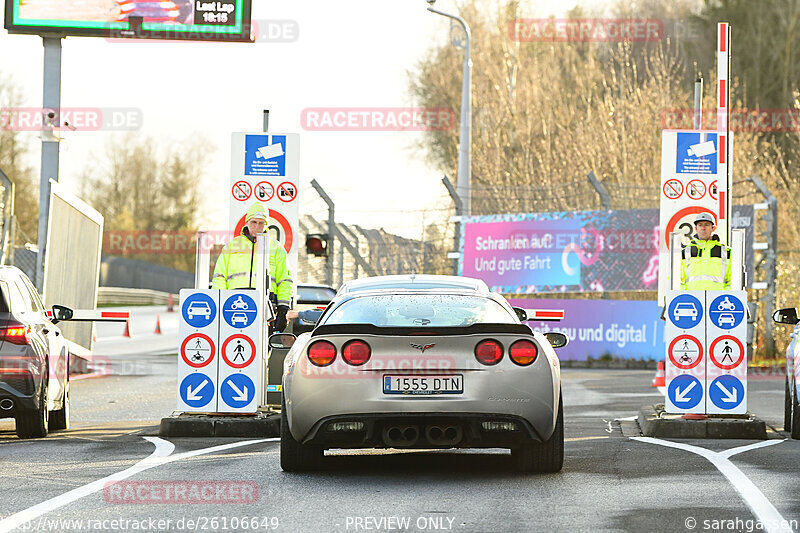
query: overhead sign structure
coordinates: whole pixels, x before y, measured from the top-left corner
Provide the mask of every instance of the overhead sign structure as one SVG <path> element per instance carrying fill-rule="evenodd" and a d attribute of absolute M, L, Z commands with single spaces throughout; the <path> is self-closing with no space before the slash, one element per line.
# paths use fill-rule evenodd
<path fill-rule="evenodd" d="M 232 198 L 230 202 L 229 221 L 230 226 L 238 236 L 245 223 L 244 216 L 251 203 L 257 201 L 263 203 L 269 210 L 268 232 L 287 250 L 290 267 L 293 273 L 297 272 L 299 246 L 299 239 L 296 234 L 299 227 L 299 134 L 233 133 L 232 137 L 231 160 L 231 187 L 243 182 L 248 184 L 251 194 L 245 201 Z"/>
<path fill-rule="evenodd" d="M 746 391 L 747 369 L 745 345 L 746 327 L 746 291 L 670 291 L 668 295 L 667 318 L 665 333 L 667 352 L 665 373 L 666 379 L 666 411 L 670 413 L 738 414 L 747 413 Z"/>
<path fill-rule="evenodd" d="M 216 392 L 218 358 L 217 353 L 217 341 L 219 337 L 218 304 L 219 290 L 181 289 L 180 294 L 181 310 L 181 319 L 179 325 L 179 345 L 177 410 L 187 412 L 213 412 L 217 411 Z"/>
<path fill-rule="evenodd" d="M 661 178 L 662 188 L 659 223 L 661 238 L 659 244 L 659 265 L 658 298 L 663 304 L 666 293 L 671 287 L 669 263 L 669 237 L 672 232 L 683 233 L 682 243 L 686 244 L 695 232 L 693 222 L 698 213 L 710 213 L 716 221 L 717 233 L 724 245 L 727 241 L 731 224 L 727 176 L 723 173 L 727 168 L 720 144 L 725 137 L 716 131 L 694 130 L 663 130 L 662 135 Z M 730 138 L 728 147 L 733 142 Z"/>
<path fill-rule="evenodd" d="M 262 344 L 261 340 L 262 326 L 260 309 L 252 295 L 254 291 L 230 290 L 221 290 L 220 295 L 222 321 L 220 321 L 219 335 L 221 350 L 218 375 L 219 387 L 219 410 L 224 412 L 251 413 L 257 412 L 258 402 L 257 391 L 261 376 L 259 362 L 263 361 L 260 355 Z"/>

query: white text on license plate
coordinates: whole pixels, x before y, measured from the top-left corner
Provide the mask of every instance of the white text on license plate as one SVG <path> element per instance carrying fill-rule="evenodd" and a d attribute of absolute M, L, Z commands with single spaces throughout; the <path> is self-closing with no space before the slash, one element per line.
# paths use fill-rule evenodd
<path fill-rule="evenodd" d="M 433 395 L 438 394 L 463 394 L 463 375 L 459 374 L 458 375 L 440 376 L 409 376 L 387 375 L 383 375 L 383 390 L 384 394 Z"/>

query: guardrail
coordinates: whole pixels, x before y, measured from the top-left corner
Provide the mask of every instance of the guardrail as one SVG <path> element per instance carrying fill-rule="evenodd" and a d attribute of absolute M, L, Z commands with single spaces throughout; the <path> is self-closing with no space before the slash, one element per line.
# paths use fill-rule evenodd
<path fill-rule="evenodd" d="M 97 305 L 110 305 L 114 304 L 125 305 L 168 305 L 170 296 L 172 296 L 174 305 L 178 304 L 179 295 L 175 294 L 147 289 L 122 288 L 114 287 L 99 287 L 97 301 Z"/>

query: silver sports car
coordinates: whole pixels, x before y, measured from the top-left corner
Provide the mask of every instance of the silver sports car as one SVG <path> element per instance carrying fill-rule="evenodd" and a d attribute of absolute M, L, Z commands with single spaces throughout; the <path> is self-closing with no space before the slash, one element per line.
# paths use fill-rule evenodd
<path fill-rule="evenodd" d="M 526 311 L 510 307 L 503 297 L 484 290 L 387 288 L 342 292 L 330 303 L 312 331 L 298 336 L 279 334 L 269 339 L 272 347 L 292 347 L 284 361 L 281 439 L 281 467 L 288 472 L 319 468 L 326 448 L 509 448 L 518 470 L 552 472 L 561 470 L 563 461 L 563 418 L 559 362 L 553 348 L 567 344 L 563 334 L 537 334 L 520 322 Z"/>

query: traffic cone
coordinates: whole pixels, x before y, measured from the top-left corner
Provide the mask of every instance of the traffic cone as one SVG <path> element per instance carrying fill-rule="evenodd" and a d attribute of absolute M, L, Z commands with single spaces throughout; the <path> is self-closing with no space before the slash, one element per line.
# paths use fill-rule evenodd
<path fill-rule="evenodd" d="M 130 338 L 131 336 L 129 319 L 127 319 L 125 325 L 125 329 L 123 333 L 123 337 L 128 337 Z"/>
<path fill-rule="evenodd" d="M 653 378 L 651 386 L 654 387 L 665 387 L 665 381 L 664 362 L 659 360 L 657 367 L 657 371 L 655 377 Z"/>
<path fill-rule="evenodd" d="M 174 304 L 173 295 L 169 293 L 168 299 L 167 312 L 174 312 Z"/>
<path fill-rule="evenodd" d="M 154 333 L 157 334 L 162 334 L 160 323 L 160 315 L 157 315 L 157 322 L 156 324 Z"/>

